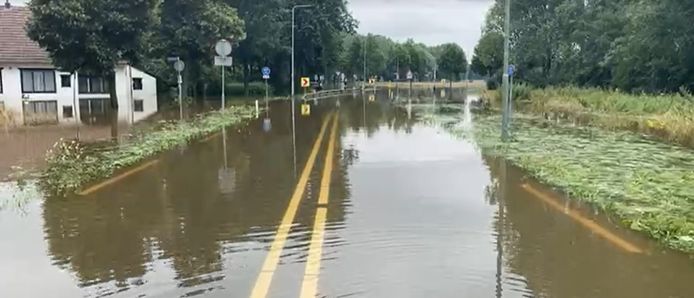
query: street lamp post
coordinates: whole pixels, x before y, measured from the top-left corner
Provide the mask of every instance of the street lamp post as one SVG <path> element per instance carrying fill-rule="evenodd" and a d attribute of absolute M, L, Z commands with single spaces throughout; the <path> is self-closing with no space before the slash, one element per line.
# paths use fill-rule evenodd
<path fill-rule="evenodd" d="M 302 8 L 306 8 L 313 7 L 313 5 L 296 5 L 292 7 L 292 42 L 291 65 L 291 108 L 292 128 L 292 132 L 294 159 L 294 164 L 296 165 L 296 140 L 295 101 L 295 38 L 295 27 L 296 29 L 295 20 L 296 10 Z M 295 170 L 295 177 L 296 175 L 296 168 Z"/>

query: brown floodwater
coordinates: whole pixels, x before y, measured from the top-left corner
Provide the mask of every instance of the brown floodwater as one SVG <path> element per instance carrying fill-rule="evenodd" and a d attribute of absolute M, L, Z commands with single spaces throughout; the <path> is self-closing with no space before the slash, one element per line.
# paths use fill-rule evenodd
<path fill-rule="evenodd" d="M 330 133 L 325 134 L 273 276 L 268 297 L 299 297 L 318 207 L 327 210 L 318 288 L 319 297 L 691 297 L 694 292 L 694 262 L 689 256 L 660 247 L 643 236 L 621 229 L 608 217 L 559 196 L 500 159 L 485 156 L 472 140 L 452 137 L 444 128 L 417 120 L 417 113 L 392 103 L 391 98 L 407 99 L 407 90 L 401 90 L 399 95 L 384 91 L 375 96 L 349 96 L 312 103 L 311 116 L 297 116 L 295 141 L 292 132 L 289 104 L 285 101 L 273 102 L 268 113 L 244 126 L 228 128 L 221 134 L 159 156 L 155 164 L 85 196 L 66 198 L 34 198 L 21 206 L 6 206 L 0 213 L 0 297 L 250 297 L 294 191 L 326 117 L 339 115 L 328 204 L 317 204 Z M 437 90 L 438 101 L 462 101 L 459 93 L 441 95 Z M 16 190 L 8 183 L 0 185 L 0 197 L 8 197 Z M 413 102 L 430 102 L 431 96 L 416 91 Z M 638 252 L 628 252 L 622 242 L 638 247 Z M 474 126 L 474 115 L 467 114 L 464 120 Z"/>

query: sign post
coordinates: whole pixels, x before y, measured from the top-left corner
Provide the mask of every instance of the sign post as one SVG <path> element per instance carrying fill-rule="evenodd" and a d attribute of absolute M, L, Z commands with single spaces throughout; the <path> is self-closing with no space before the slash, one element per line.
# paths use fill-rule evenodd
<path fill-rule="evenodd" d="M 218 56 L 216 56 L 214 62 L 215 66 L 221 66 L 222 71 L 221 78 L 222 79 L 221 94 L 222 105 L 221 109 L 224 110 L 225 108 L 225 67 L 233 65 L 233 60 L 231 57 L 227 57 L 232 53 L 232 46 L 230 42 L 225 39 L 221 39 L 216 43 L 215 47 L 215 51 Z"/>
<path fill-rule="evenodd" d="M 304 94 L 306 94 L 306 89 L 310 87 L 311 85 L 311 81 L 309 77 L 301 77 L 300 81 L 300 85 L 303 89 L 304 87 Z"/>
<path fill-rule="evenodd" d="M 174 68 L 177 72 L 178 94 L 180 120 L 182 121 L 183 119 L 183 111 L 182 92 L 182 84 L 183 82 L 181 73 L 185 68 L 185 63 L 181 60 L 179 59 L 174 62 Z"/>
<path fill-rule="evenodd" d="M 266 110 L 266 114 L 268 111 L 269 105 L 268 100 L 269 102 L 269 96 L 268 81 L 270 78 L 271 70 L 270 68 L 266 66 L 267 67 L 263 67 L 261 71 L 263 79 L 264 79 L 265 83 L 265 98 Z"/>
<path fill-rule="evenodd" d="M 410 99 L 412 97 L 413 79 L 413 74 L 410 69 L 409 71 L 408 69 L 407 76 L 407 80 L 409 80 L 409 95 Z"/>

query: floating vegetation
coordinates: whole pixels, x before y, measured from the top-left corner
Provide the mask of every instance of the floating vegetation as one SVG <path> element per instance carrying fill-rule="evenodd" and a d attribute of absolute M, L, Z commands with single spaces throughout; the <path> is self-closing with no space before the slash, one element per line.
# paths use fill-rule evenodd
<path fill-rule="evenodd" d="M 513 123 L 513 142 L 505 143 L 500 142 L 500 115 L 477 115 L 471 130 L 457 125 L 463 118 L 461 114 L 453 115 L 432 114 L 430 110 L 422 109 L 425 118 L 442 124 L 454 134 L 474 139 L 485 154 L 501 156 L 525 170 L 534 177 L 566 193 L 569 197 L 588 202 L 616 216 L 628 228 L 646 233 L 670 247 L 688 252 L 694 252 L 694 150 L 642 138 L 636 134 L 624 131 L 608 131 L 593 127 L 586 127 L 548 122 L 540 118 L 517 115 Z"/>
<path fill-rule="evenodd" d="M 138 164 L 158 154 L 172 149 L 178 146 L 220 130 L 224 127 L 240 123 L 244 120 L 255 117 L 255 109 L 245 106 L 233 106 L 221 111 L 212 112 L 198 116 L 193 120 L 181 122 L 162 122 L 153 129 L 144 130 L 136 133 L 127 141 L 110 147 L 101 148 L 71 140 L 60 140 L 47 154 L 47 164 L 41 179 L 41 185 L 52 193 L 63 196 L 78 191 L 88 184 L 110 177 L 119 170 Z"/>

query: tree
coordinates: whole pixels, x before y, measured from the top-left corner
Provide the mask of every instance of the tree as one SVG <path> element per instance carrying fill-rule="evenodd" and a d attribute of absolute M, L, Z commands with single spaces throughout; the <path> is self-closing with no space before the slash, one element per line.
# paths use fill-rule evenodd
<path fill-rule="evenodd" d="M 453 43 L 449 43 L 441 46 L 441 55 L 438 61 L 438 66 L 439 72 L 441 77 L 446 77 L 453 81 L 454 80 L 460 80 L 460 74 L 466 72 L 467 68 L 467 62 L 464 51 L 459 45 Z"/>
<path fill-rule="evenodd" d="M 661 1 L 639 0 L 592 0 L 586 1 L 564 0 L 514 0 L 512 4 L 510 60 L 518 67 L 517 76 L 522 80 L 538 86 L 570 84 L 582 86 L 614 87 L 635 92 L 669 92 L 694 89 L 694 29 L 688 24 L 694 17 L 694 0 L 667 0 Z M 476 72 L 497 75 L 500 71 L 503 34 L 503 10 L 504 0 L 497 0 L 488 15 L 482 38 L 476 48 L 472 66 Z"/>
<path fill-rule="evenodd" d="M 189 94 L 197 95 L 198 85 L 207 79 L 201 75 L 205 72 L 205 68 L 211 68 L 214 52 L 213 48 L 217 40 L 224 38 L 237 42 L 245 38 L 244 24 L 238 15 L 236 9 L 219 0 L 162 0 L 159 13 L 160 19 L 160 26 L 156 34 L 157 42 L 152 45 L 158 48 L 154 52 L 156 56 L 163 58 L 167 56 L 180 56 L 187 64 L 184 83 L 193 85 L 189 90 Z"/>
<path fill-rule="evenodd" d="M 245 93 L 248 94 L 248 84 L 252 77 L 259 77 L 260 73 L 259 69 L 265 66 L 269 66 L 276 70 L 282 65 L 273 65 L 274 58 L 279 55 L 285 55 L 289 52 L 288 45 L 283 44 L 282 34 L 283 30 L 283 7 L 285 1 L 279 0 L 267 0 L 263 1 L 249 0 L 229 0 L 228 3 L 233 7 L 237 8 L 239 15 L 244 21 L 245 26 L 246 38 L 240 42 L 238 48 L 233 52 L 237 62 L 243 66 L 243 77 Z M 272 79 L 281 77 L 279 76 L 271 76 Z"/>
<path fill-rule="evenodd" d="M 27 26 L 29 37 L 36 42 L 49 53 L 54 65 L 60 69 L 71 73 L 80 72 L 109 78 L 112 107 L 117 107 L 114 67 L 121 61 L 125 60 L 136 65 L 140 61 L 148 32 L 155 22 L 153 16 L 157 4 L 157 0 L 133 0 L 129 1 L 107 0 L 63 0 L 59 1 L 43 0 L 31 0 L 29 7 L 33 15 Z"/>
<path fill-rule="evenodd" d="M 503 35 L 495 31 L 490 30 L 483 33 L 479 42 L 475 49 L 471 67 L 472 71 L 484 76 L 491 77 L 496 74 L 501 72 L 501 68 L 503 67 Z"/>

